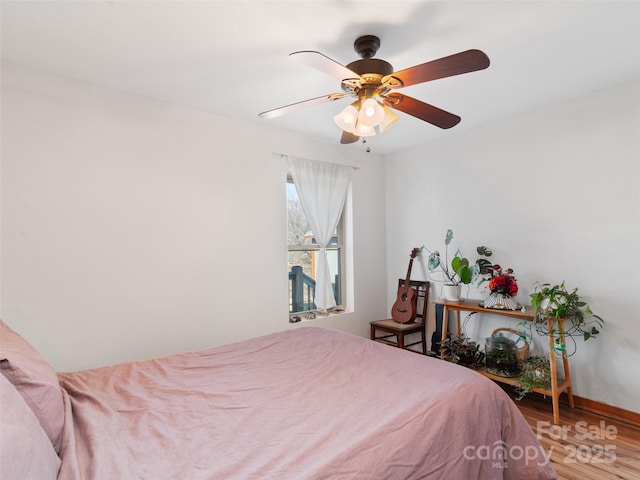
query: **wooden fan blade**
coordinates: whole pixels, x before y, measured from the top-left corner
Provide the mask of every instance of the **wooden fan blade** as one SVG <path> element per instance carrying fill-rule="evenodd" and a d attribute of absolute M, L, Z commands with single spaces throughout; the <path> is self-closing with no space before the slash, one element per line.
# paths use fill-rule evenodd
<path fill-rule="evenodd" d="M 461 117 L 411 97 L 398 93 L 390 93 L 384 97 L 387 105 L 397 110 L 399 110 L 443 129 L 447 129 L 456 125 L 461 121 Z"/>
<path fill-rule="evenodd" d="M 402 84 L 394 88 L 404 87 L 438 79 L 471 72 L 484 69 L 488 67 L 491 62 L 488 57 L 483 51 L 472 49 L 408 68 L 394 73 L 386 77 L 383 82 L 390 77 L 394 77 L 402 82 Z"/>
<path fill-rule="evenodd" d="M 271 119 L 304 108 L 315 105 L 337 100 L 347 95 L 343 93 L 334 93 L 302 101 L 263 112 L 258 115 L 260 118 Z"/>
<path fill-rule="evenodd" d="M 347 79 L 357 79 L 361 76 L 334 60 L 317 51 L 300 51 L 289 54 L 291 57 L 303 63 L 320 71 L 336 78 L 341 81 Z"/>
<path fill-rule="evenodd" d="M 353 134 L 346 131 L 343 131 L 342 136 L 340 142 L 342 144 L 349 144 L 357 142 L 360 138 L 359 136 Z"/>

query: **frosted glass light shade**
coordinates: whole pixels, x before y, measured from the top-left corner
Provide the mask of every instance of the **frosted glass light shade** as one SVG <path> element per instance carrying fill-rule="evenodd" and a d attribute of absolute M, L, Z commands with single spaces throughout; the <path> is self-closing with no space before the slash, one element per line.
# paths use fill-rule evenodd
<path fill-rule="evenodd" d="M 366 126 L 373 127 L 379 124 L 384 119 L 385 113 L 381 105 L 373 98 L 368 98 L 362 102 L 362 104 L 358 118 L 358 123 Z"/>
<path fill-rule="evenodd" d="M 353 105 L 349 105 L 341 112 L 338 115 L 334 116 L 334 121 L 341 129 L 350 133 L 353 133 L 356 127 L 356 123 L 358 118 L 358 112 L 357 108 Z"/>
<path fill-rule="evenodd" d="M 362 123 L 358 122 L 355 129 L 352 133 L 357 136 L 362 137 L 367 137 L 376 135 L 374 127 L 361 124 Z"/>
<path fill-rule="evenodd" d="M 390 108 L 385 105 L 383 108 L 384 114 L 384 118 L 380 124 L 379 127 L 381 133 L 389 129 L 394 123 L 398 121 L 400 117 Z"/>

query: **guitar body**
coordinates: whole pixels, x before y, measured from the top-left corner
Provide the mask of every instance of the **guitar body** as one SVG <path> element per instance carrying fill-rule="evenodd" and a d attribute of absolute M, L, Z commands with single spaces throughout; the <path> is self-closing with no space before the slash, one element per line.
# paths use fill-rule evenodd
<path fill-rule="evenodd" d="M 394 321 L 400 323 L 406 323 L 411 322 L 415 319 L 417 311 L 417 293 L 415 289 L 409 287 L 411 273 L 413 260 L 418 253 L 418 249 L 414 248 L 411 253 L 406 279 L 403 286 L 399 287 L 396 301 L 392 307 L 391 312 L 391 316 Z"/>
<path fill-rule="evenodd" d="M 399 323 L 407 323 L 412 321 L 415 319 L 417 310 L 417 293 L 415 289 L 411 288 L 407 288 L 406 293 L 404 287 L 399 287 L 398 292 L 397 299 L 392 308 L 391 315 L 393 320 Z"/>

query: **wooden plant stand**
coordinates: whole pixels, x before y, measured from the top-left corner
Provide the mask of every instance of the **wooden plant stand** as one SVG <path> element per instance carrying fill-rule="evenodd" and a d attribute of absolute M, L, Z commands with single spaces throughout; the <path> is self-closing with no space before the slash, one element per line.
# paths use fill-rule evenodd
<path fill-rule="evenodd" d="M 547 321 L 551 383 L 550 388 L 533 388 L 531 391 L 552 397 L 553 419 L 555 425 L 560 424 L 559 396 L 566 389 L 570 407 L 575 408 L 571 382 L 569 363 L 566 351 L 564 328 L 564 319 L 549 318 Z M 527 306 L 525 311 L 500 310 L 481 307 L 478 301 L 469 300 L 462 302 L 454 302 L 439 300 L 434 303 L 443 305 L 442 343 L 447 338 L 448 310 L 454 311 L 456 315 L 456 334 L 459 338 L 461 333 L 460 320 L 460 312 L 463 311 L 496 315 L 527 321 L 533 321 L 535 316 L 531 307 Z M 495 381 L 518 387 L 520 385 L 519 377 L 508 378 L 495 375 L 488 372 L 483 368 L 475 371 Z M 564 379 L 559 383 L 556 367 L 557 363 L 555 340 L 553 330 L 557 322 L 557 334 L 559 341 L 559 348 L 562 352 L 562 362 L 564 374 Z M 441 358 L 444 358 L 444 352 L 441 352 Z"/>

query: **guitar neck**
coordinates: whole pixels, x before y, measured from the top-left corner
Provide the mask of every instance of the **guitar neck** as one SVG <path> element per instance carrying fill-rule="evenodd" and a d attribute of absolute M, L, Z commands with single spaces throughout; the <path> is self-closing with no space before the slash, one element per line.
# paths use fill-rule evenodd
<path fill-rule="evenodd" d="M 411 275 L 412 268 L 413 258 L 411 258 L 409 264 L 406 279 L 404 285 L 403 293 L 406 294 L 408 290 L 409 286 L 410 279 Z"/>
<path fill-rule="evenodd" d="M 411 253 L 408 267 L 407 274 L 403 289 L 403 294 L 406 295 L 408 291 L 411 274 L 413 261 L 414 259 L 417 255 L 419 251 L 419 249 L 418 248 L 414 248 Z"/>

